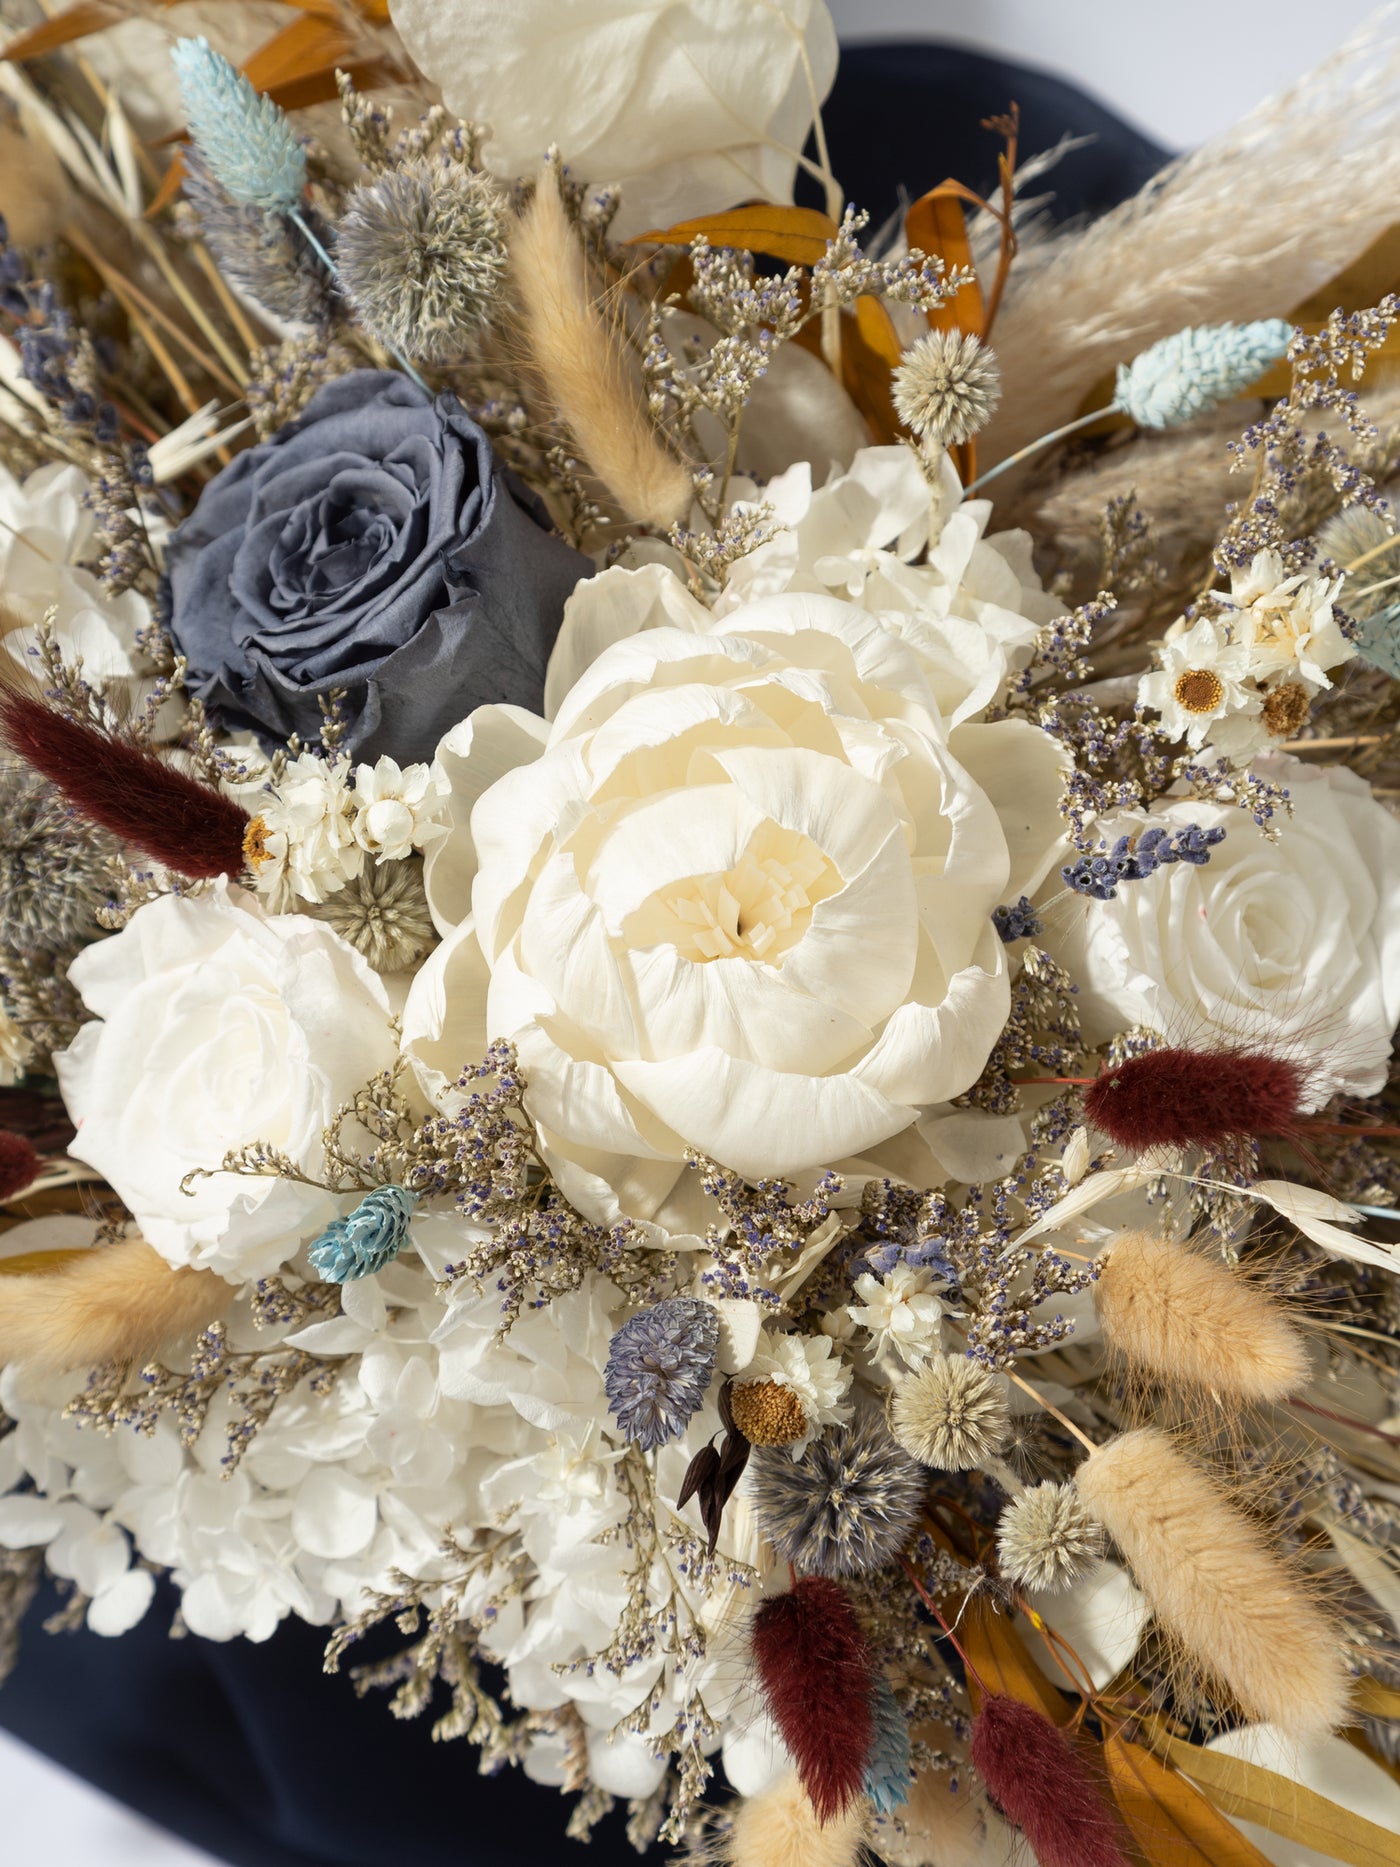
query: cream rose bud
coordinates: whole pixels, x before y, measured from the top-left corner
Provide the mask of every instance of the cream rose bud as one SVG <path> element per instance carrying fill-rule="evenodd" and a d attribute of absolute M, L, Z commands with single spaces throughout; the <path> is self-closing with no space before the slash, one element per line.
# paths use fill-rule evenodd
<path fill-rule="evenodd" d="M 952 754 L 918 658 L 879 618 L 831 597 L 799 595 L 756 602 L 702 633 L 660 626 L 605 649 L 563 700 L 552 728 L 513 709 L 482 709 L 438 753 L 454 787 L 449 835 L 434 853 L 427 886 L 447 939 L 417 977 L 404 1012 L 405 1044 L 428 1090 L 448 1100 L 459 1069 L 499 1036 L 517 1044 L 543 1149 L 563 1189 L 591 1216 L 611 1223 L 625 1214 L 689 1233 L 699 1221 L 693 1175 L 678 1189 L 692 1147 L 753 1178 L 839 1162 L 881 1143 L 975 1081 L 1006 1019 L 1009 997 L 1004 950 L 990 919 L 1012 873 L 1008 837 L 988 792 Z M 1017 845 L 1025 842 L 1042 796 L 1049 821 L 1035 832 L 1037 878 L 1055 856 L 1058 755 L 1038 729 L 1013 723 L 979 751 L 1014 804 Z"/>
<path fill-rule="evenodd" d="M 196 897 L 165 896 L 139 909 L 121 934 L 89 947 L 74 961 L 69 975 L 95 1017 L 55 1060 L 64 1099 L 78 1132 L 69 1152 L 101 1171 L 127 1206 L 146 1240 L 171 1263 L 213 1269 L 235 1282 L 272 1273 L 341 1210 L 342 1203 L 318 1188 L 278 1179 L 216 1173 L 181 1191 L 181 1180 L 194 1168 L 217 1168 L 226 1151 L 260 1140 L 287 1154 L 308 1174 L 320 1173 L 323 1130 L 337 1106 L 393 1059 L 395 1049 L 385 988 L 364 961 L 323 923 L 303 916 L 267 916 L 251 895 L 222 881 Z"/>
<path fill-rule="evenodd" d="M 1279 841 L 1265 840 L 1242 810 L 1181 800 L 1143 820 L 1109 819 L 1104 831 L 1111 836 L 1148 826 L 1219 825 L 1228 832 L 1205 866 L 1176 863 L 1141 881 L 1120 885 L 1115 900 L 1078 904 L 1067 931 L 1053 942 L 1078 982 L 1085 1032 L 1094 1043 L 1133 1025 L 1147 1026 L 1188 1045 L 1235 1044 L 1278 1049 L 1310 1066 L 1310 1107 L 1337 1093 L 1373 1094 L 1383 1086 L 1400 1009 L 1400 824 L 1372 797 L 1369 786 L 1349 770 L 1273 755 L 1257 762 L 1256 771 L 1288 786 L 1293 814 L 1278 817 Z"/>

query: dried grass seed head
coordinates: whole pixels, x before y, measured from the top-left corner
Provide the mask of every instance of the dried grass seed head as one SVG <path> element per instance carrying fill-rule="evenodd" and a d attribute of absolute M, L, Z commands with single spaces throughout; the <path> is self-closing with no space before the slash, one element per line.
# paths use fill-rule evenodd
<path fill-rule="evenodd" d="M 964 1355 L 938 1353 L 896 1386 L 890 1404 L 890 1426 L 896 1441 L 920 1463 L 938 1470 L 966 1471 L 998 1451 L 1008 1434 L 1010 1417 L 1007 1380 Z"/>
<path fill-rule="evenodd" d="M 360 319 L 377 338 L 405 354 L 433 364 L 451 362 L 490 321 L 505 277 L 507 252 L 502 223 L 503 202 L 492 179 L 448 158 L 418 158 L 353 191 L 336 232 L 336 261 L 345 292 Z"/>
<path fill-rule="evenodd" d="M 1073 1483 L 1049 1481 L 1027 1488 L 1003 1509 L 997 1528 L 998 1553 L 1003 1575 L 1027 1588 L 1047 1592 L 1068 1588 L 1078 1581 L 1102 1554 L 1105 1541 L 1103 1532 L 1086 1511 Z"/>
<path fill-rule="evenodd" d="M 1000 372 L 994 354 L 973 334 L 952 330 L 931 332 L 917 341 L 905 354 L 893 377 L 894 406 L 901 422 L 933 448 L 961 444 L 986 424 L 1000 400 Z"/>
<path fill-rule="evenodd" d="M 870 1408 L 851 1425 L 830 1427 L 797 1462 L 780 1447 L 757 1452 L 752 1463 L 752 1496 L 759 1523 L 780 1556 L 801 1571 L 827 1577 L 870 1575 L 890 1565 L 917 1525 L 927 1485 L 923 1471 L 892 1438 L 878 1412 Z"/>
<path fill-rule="evenodd" d="M 1115 1240 L 1094 1292 L 1098 1318 L 1109 1348 L 1132 1368 L 1178 1388 L 1208 1390 L 1262 1403 L 1279 1402 L 1308 1382 L 1310 1365 L 1305 1339 L 1283 1309 L 1257 1280 L 1206 1250 L 1143 1232 L 1128 1232 Z"/>

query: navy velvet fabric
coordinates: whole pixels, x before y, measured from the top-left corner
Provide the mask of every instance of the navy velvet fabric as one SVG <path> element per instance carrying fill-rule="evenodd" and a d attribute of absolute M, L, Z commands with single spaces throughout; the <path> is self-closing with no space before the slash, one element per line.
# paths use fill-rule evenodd
<path fill-rule="evenodd" d="M 117 1641 L 85 1633 L 48 1637 L 38 1623 L 56 1602 L 40 1597 L 15 1674 L 0 1692 L 0 1726 L 235 1867 L 552 1867 L 572 1854 L 564 1838 L 567 1801 L 512 1771 L 490 1782 L 477 1776 L 475 1752 L 465 1744 L 432 1744 L 428 1719 L 398 1724 L 378 1694 L 360 1701 L 345 1678 L 322 1675 L 322 1632 L 290 1621 L 265 1645 L 168 1639 L 174 1594 L 164 1583 L 156 1604 L 138 1629 Z M 1014 100 L 1021 106 L 1023 155 L 1053 146 L 1066 134 L 1093 136 L 1093 144 L 1066 157 L 1036 190 L 1054 190 L 1057 217 L 1098 213 L 1137 191 L 1165 160 L 1165 152 L 1088 97 L 1048 75 L 937 44 L 848 47 L 825 118 L 836 172 L 877 225 L 902 204 L 952 174 L 987 192 L 993 187 L 998 141 L 978 125 Z M 615 1816 L 598 1833 L 586 1863 L 599 1867 L 634 1859 Z"/>

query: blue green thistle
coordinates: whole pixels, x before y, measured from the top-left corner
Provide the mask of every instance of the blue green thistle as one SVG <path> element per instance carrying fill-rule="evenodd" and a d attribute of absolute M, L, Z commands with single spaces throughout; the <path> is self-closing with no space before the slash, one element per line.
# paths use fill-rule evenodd
<path fill-rule="evenodd" d="M 185 108 L 189 131 L 214 177 L 233 200 L 268 211 L 289 213 L 298 206 L 306 181 L 306 156 L 283 111 L 269 98 L 260 94 L 245 76 L 201 37 L 178 39 L 171 55 Z"/>
<path fill-rule="evenodd" d="M 608 1406 L 626 1437 L 644 1450 L 652 1450 L 678 1437 L 702 1404 L 716 1366 L 719 1342 L 719 1316 L 713 1306 L 701 1299 L 679 1296 L 662 1300 L 627 1320 L 613 1336 L 604 1375 Z"/>
<path fill-rule="evenodd" d="M 907 1721 L 885 1676 L 878 1674 L 872 1693 L 872 1745 L 862 1789 L 879 1815 L 888 1815 L 907 1803 L 912 1774 L 912 1750 Z"/>
<path fill-rule="evenodd" d="M 398 1185 L 385 1185 L 371 1190 L 348 1216 L 334 1220 L 309 1248 L 308 1256 L 322 1281 L 343 1284 L 378 1272 L 395 1259 L 406 1241 L 409 1223 L 419 1196 Z"/>
<path fill-rule="evenodd" d="M 1114 407 L 1128 414 L 1138 425 L 1159 430 L 1184 425 L 1245 391 L 1268 366 L 1284 354 L 1293 335 L 1293 327 L 1282 319 L 1268 319 L 1249 323 L 1188 327 L 1156 343 L 1117 371 Z"/>

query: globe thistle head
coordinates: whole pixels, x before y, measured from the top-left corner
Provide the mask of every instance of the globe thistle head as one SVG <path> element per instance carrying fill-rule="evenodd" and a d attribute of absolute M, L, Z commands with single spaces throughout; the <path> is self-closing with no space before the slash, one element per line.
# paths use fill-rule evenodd
<path fill-rule="evenodd" d="M 505 275 L 507 252 L 502 227 L 501 197 L 491 179 L 443 157 L 422 157 L 387 172 L 353 192 L 336 232 L 336 261 L 343 289 L 363 324 L 387 346 L 429 363 L 448 363 L 489 321 Z"/>
<path fill-rule="evenodd" d="M 719 1342 L 719 1316 L 713 1306 L 697 1298 L 680 1296 L 664 1299 L 630 1318 L 612 1337 L 605 1373 L 605 1388 L 609 1407 L 626 1437 L 644 1450 L 652 1450 L 678 1437 L 702 1404 L 716 1366 Z"/>
<path fill-rule="evenodd" d="M 325 922 L 381 973 L 403 972 L 415 965 L 435 942 L 436 934 L 427 903 L 420 862 L 407 859 L 367 863 L 358 875 L 314 909 L 315 917 Z"/>
<path fill-rule="evenodd" d="M 961 444 L 985 425 L 1000 400 L 1000 370 L 994 354 L 973 334 L 949 330 L 931 332 L 906 351 L 893 376 L 893 400 L 900 422 L 934 449 Z"/>
<path fill-rule="evenodd" d="M 1104 1533 L 1089 1516 L 1073 1483 L 1047 1482 L 1028 1488 L 1002 1511 L 997 1530 L 999 1560 L 1004 1576 L 1032 1590 L 1045 1591 L 1064 1589 L 1076 1582 L 1104 1551 Z"/>
<path fill-rule="evenodd" d="M 946 1471 L 968 1471 L 999 1450 L 1008 1433 L 1010 1414 L 1006 1379 L 964 1355 L 934 1353 L 924 1365 L 896 1386 L 890 1405 L 890 1427 L 899 1444 L 923 1465 Z"/>
<path fill-rule="evenodd" d="M 871 1574 L 891 1564 L 914 1530 L 924 1503 L 925 1474 L 892 1439 L 877 1411 L 869 1410 L 851 1424 L 831 1427 L 810 1446 L 802 1461 L 794 1461 L 781 1449 L 763 1449 L 752 1459 L 752 1498 L 759 1522 L 778 1554 L 802 1572 L 831 1578 Z"/>
<path fill-rule="evenodd" d="M 19 954 L 72 953 L 99 934 L 96 912 L 112 896 L 113 884 L 108 864 L 118 849 L 116 841 L 73 809 L 58 790 L 37 772 L 17 763 L 0 765 L 0 947 Z"/>

